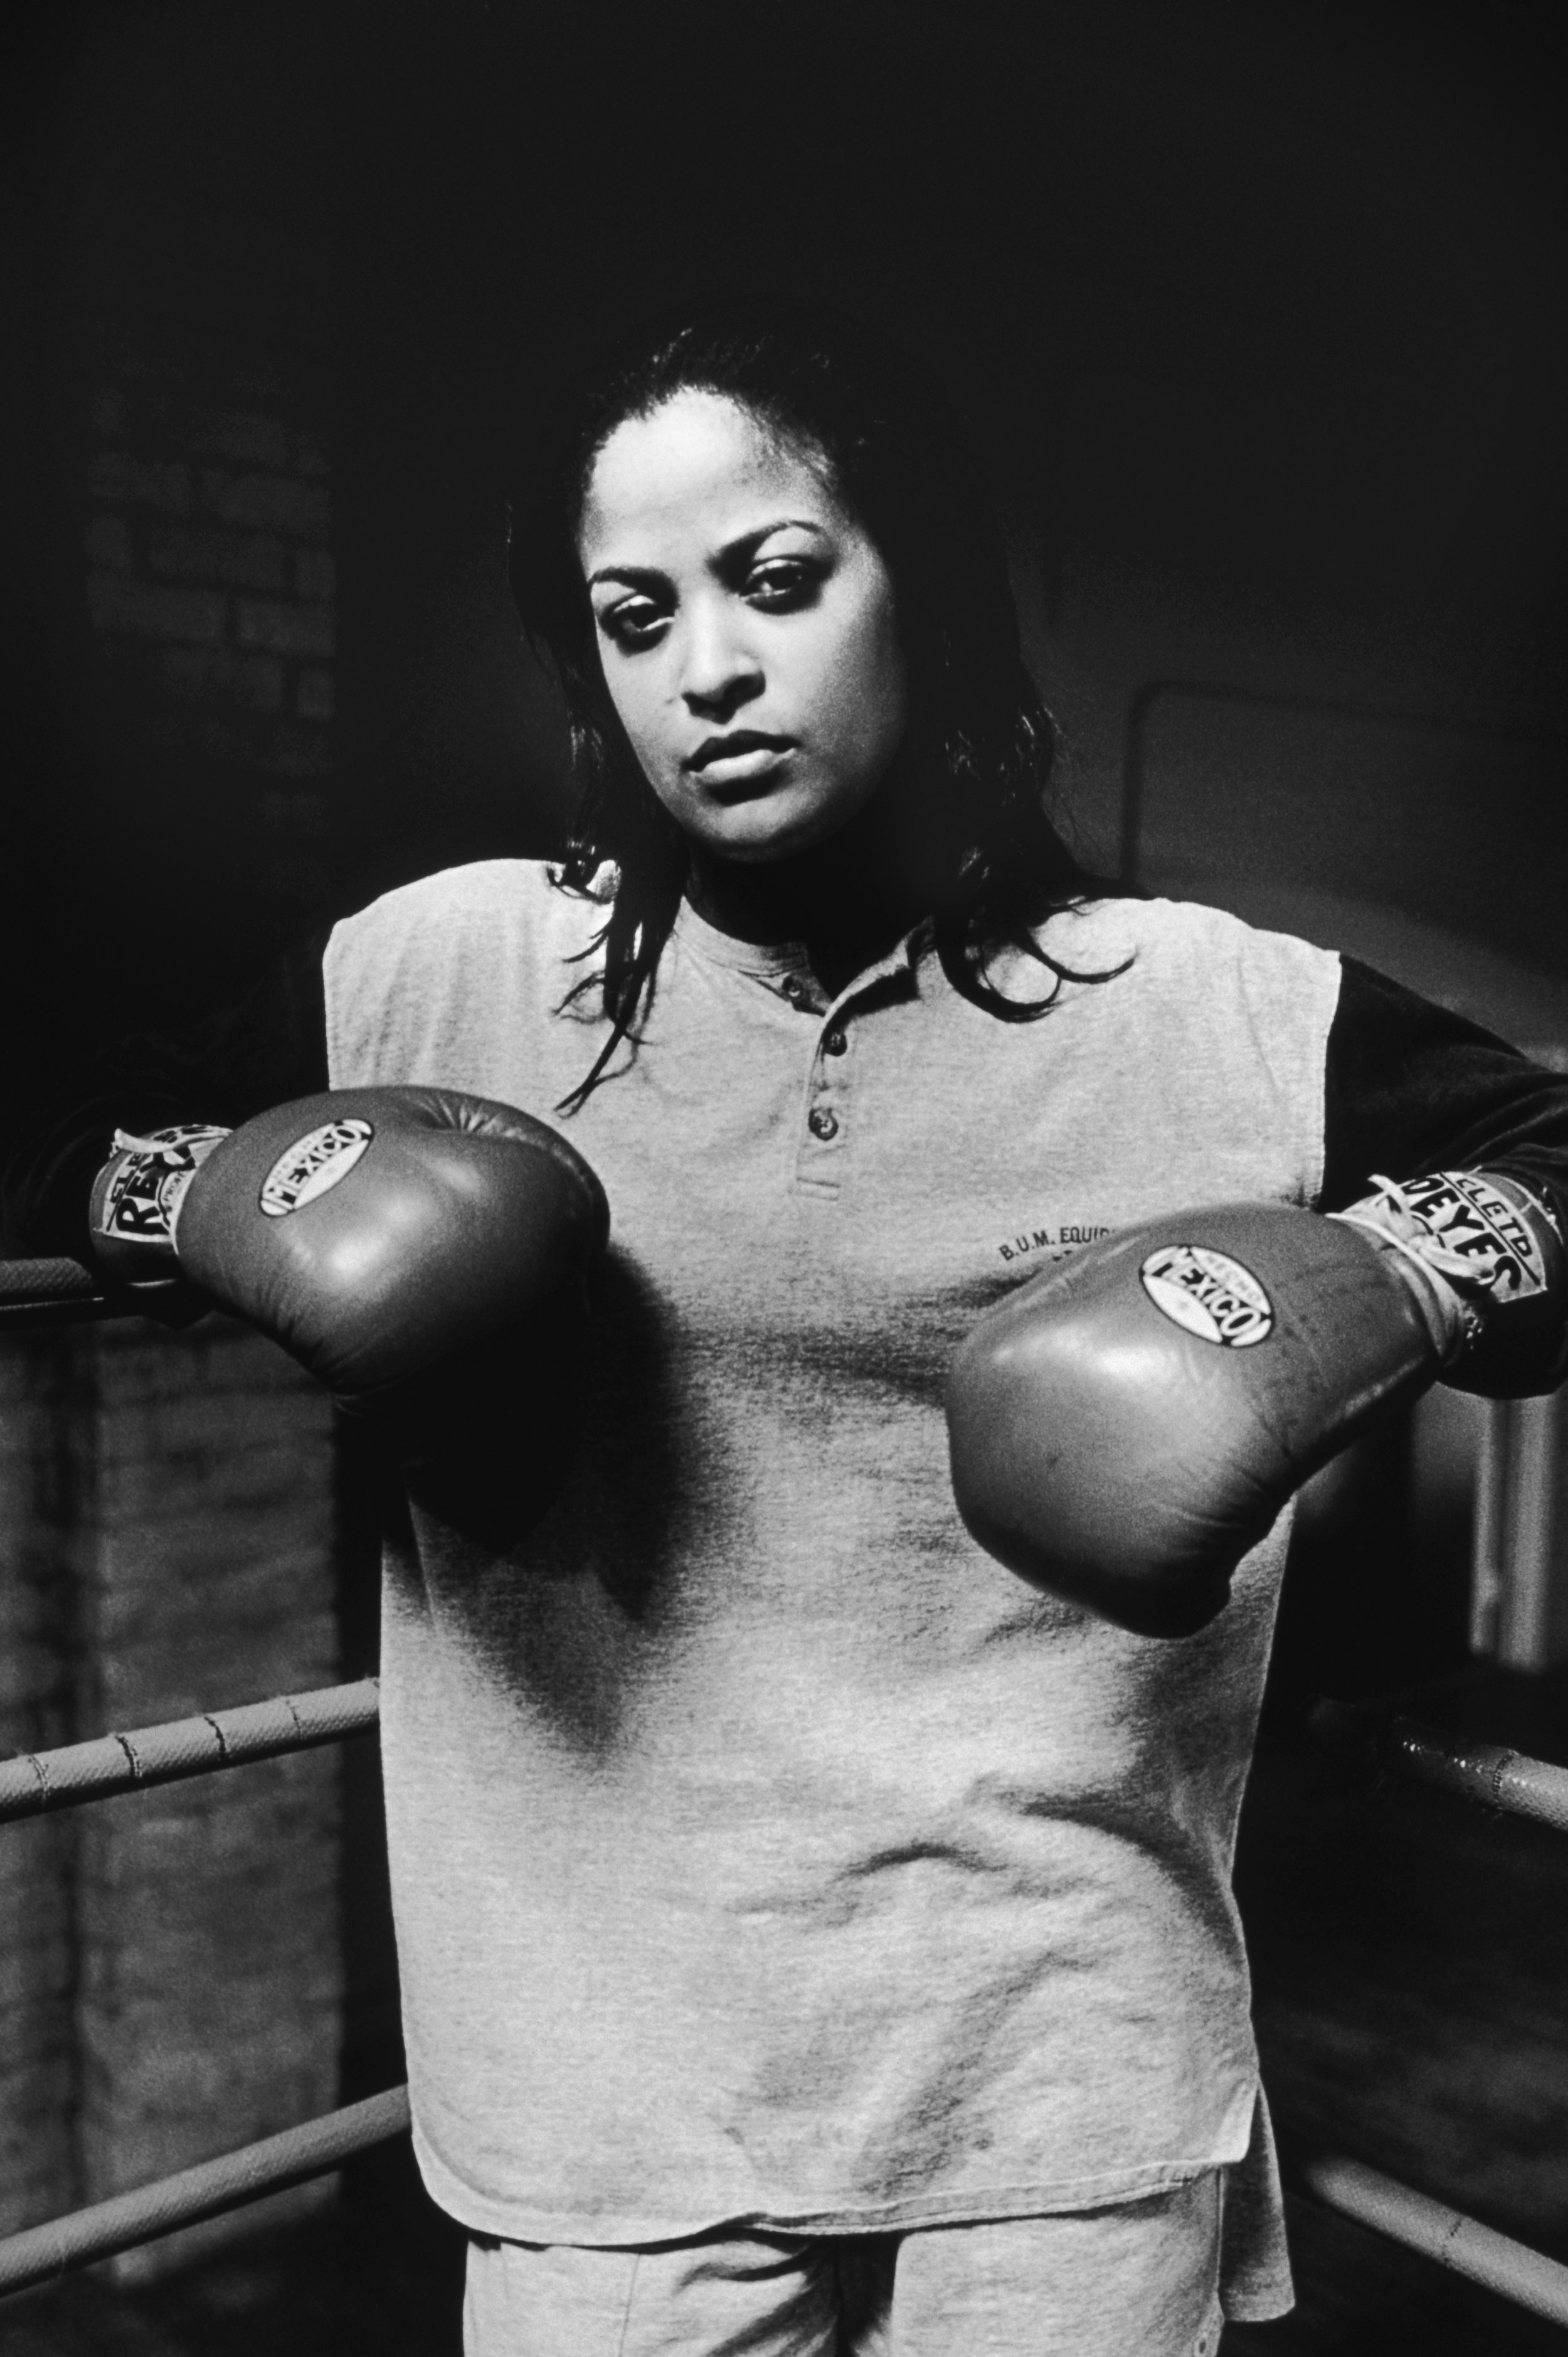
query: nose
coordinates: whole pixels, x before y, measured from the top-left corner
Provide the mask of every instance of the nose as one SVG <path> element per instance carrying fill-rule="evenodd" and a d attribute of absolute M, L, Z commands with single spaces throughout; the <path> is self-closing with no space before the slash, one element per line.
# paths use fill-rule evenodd
<path fill-rule="evenodd" d="M 724 721 L 763 692 L 765 682 L 762 665 L 722 601 L 697 600 L 689 610 L 681 694 L 689 710 L 696 716 Z"/>

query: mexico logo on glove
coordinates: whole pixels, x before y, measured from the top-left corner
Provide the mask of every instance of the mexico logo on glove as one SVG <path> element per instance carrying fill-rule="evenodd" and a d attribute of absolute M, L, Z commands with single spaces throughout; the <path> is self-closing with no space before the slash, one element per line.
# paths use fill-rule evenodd
<path fill-rule="evenodd" d="M 1140 1278 L 1149 1298 L 1167 1318 L 1201 1340 L 1228 1348 L 1246 1348 L 1263 1341 L 1273 1329 L 1273 1309 L 1266 1291 L 1252 1273 L 1230 1255 L 1211 1248 L 1169 1243 L 1150 1254 L 1141 1265 Z"/>
<path fill-rule="evenodd" d="M 373 1137 L 373 1125 L 364 1118 L 349 1116 L 325 1124 L 295 1141 L 274 1163 L 262 1184 L 259 1200 L 261 1211 L 272 1218 L 285 1217 L 338 1184 L 358 1163 Z"/>

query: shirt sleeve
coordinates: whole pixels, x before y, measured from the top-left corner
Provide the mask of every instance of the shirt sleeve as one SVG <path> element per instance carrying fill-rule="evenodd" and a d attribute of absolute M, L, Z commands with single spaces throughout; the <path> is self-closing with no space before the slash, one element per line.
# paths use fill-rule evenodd
<path fill-rule="evenodd" d="M 1348 957 L 1326 1051 L 1323 1211 L 1338 1210 L 1368 1192 L 1374 1172 L 1402 1179 L 1439 1168 L 1486 1168 L 1512 1173 L 1547 1201 L 1568 1234 L 1568 1077 L 1545 1070 L 1493 1035 Z"/>
<path fill-rule="evenodd" d="M 328 932 L 322 930 L 288 947 L 241 1002 L 182 1031 L 131 1034 L 98 1053 L 39 1100 L 14 1111 L 0 1183 L 0 1229 L 7 1253 L 90 1257 L 86 1215 L 93 1177 L 109 1154 L 115 1127 L 141 1133 L 177 1122 L 205 1121 L 231 1127 L 273 1105 L 328 1086 L 322 961 Z"/>
<path fill-rule="evenodd" d="M 1347 957 L 1326 1060 L 1325 1172 L 1320 1209 L 1340 1210 L 1369 1191 L 1375 1173 L 1401 1181 L 1435 1169 L 1483 1169 L 1513 1175 L 1547 1206 L 1568 1240 L 1568 1077 L 1546 1070 L 1486 1030 Z M 1568 1374 L 1568 1307 L 1566 1302 L 1555 1349 L 1530 1369 L 1531 1386 L 1548 1390 Z"/>

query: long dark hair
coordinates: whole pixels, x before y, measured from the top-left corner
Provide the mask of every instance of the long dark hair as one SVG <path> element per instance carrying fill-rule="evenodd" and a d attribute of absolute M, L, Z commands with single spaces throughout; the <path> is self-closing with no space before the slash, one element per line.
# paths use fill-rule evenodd
<path fill-rule="evenodd" d="M 931 942 L 953 989 L 1003 1021 L 1034 1021 L 1049 1010 L 1063 980 L 1102 980 L 1065 968 L 1038 946 L 1034 931 L 1051 913 L 1110 888 L 1080 867 L 1046 814 L 1055 727 L 1023 662 L 1004 546 L 958 422 L 902 354 L 862 326 L 810 306 L 730 300 L 693 307 L 644 332 L 598 374 L 563 433 L 542 494 L 514 514 L 509 574 L 529 639 L 547 649 L 566 700 L 575 798 L 568 845 L 553 880 L 583 896 L 608 862 L 615 873 L 607 921 L 593 942 L 604 966 L 576 987 L 599 990 L 611 1031 L 590 1072 L 563 1105 L 575 1110 L 600 1081 L 623 1038 L 636 1041 L 687 878 L 687 845 L 639 767 L 607 692 L 575 544 L 595 459 L 617 427 L 688 390 L 726 396 L 825 469 L 834 493 L 875 544 L 889 573 L 910 693 L 900 769 L 921 777 L 938 844 Z M 1011 998 L 987 980 L 986 965 L 1003 946 L 1018 947 L 1051 973 L 1050 987 L 1036 1000 Z"/>

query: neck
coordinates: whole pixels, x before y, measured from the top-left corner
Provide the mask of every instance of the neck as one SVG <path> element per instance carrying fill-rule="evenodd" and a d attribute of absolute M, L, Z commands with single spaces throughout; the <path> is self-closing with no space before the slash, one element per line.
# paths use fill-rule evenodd
<path fill-rule="evenodd" d="M 802 942 L 818 980 L 833 995 L 858 973 L 885 954 L 934 906 L 938 888 L 937 863 L 927 830 L 913 824 L 906 800 L 879 794 L 854 819 L 822 844 L 788 859 L 746 863 L 722 858 L 702 845 L 692 845 L 686 894 L 699 916 L 731 937 L 767 946 Z"/>

